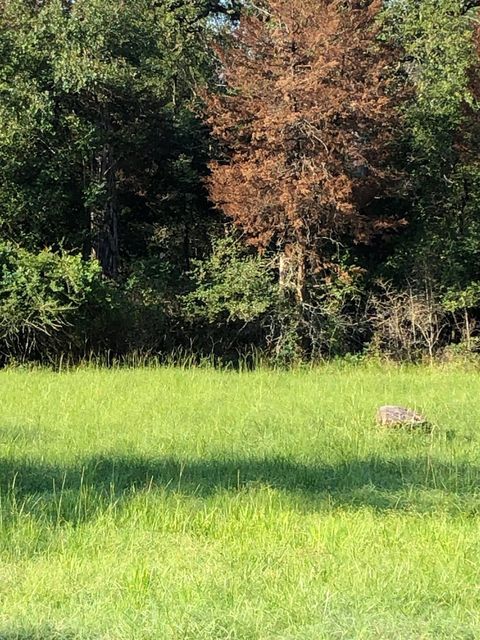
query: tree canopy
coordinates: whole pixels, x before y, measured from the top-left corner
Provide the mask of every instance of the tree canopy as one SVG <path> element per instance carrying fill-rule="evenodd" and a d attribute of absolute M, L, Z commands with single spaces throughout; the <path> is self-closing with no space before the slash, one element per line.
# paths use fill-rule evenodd
<path fill-rule="evenodd" d="M 385 310 L 407 295 L 442 317 L 438 348 L 473 337 L 480 317 L 479 6 L 478 0 L 255 0 L 2 0 L 0 10 L 0 301 L 9 329 L 0 339 L 2 357 L 55 357 L 65 352 L 79 358 L 88 351 L 163 353 L 180 348 L 226 355 L 253 347 L 289 356 L 364 350 L 384 343 Z M 415 321 L 404 312 L 403 325 L 415 333 Z"/>

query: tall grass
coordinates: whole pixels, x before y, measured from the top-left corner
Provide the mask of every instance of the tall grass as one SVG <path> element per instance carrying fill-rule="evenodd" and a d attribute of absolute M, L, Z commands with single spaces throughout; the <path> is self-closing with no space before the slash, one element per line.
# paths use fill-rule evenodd
<path fill-rule="evenodd" d="M 432 368 L 328 365 L 307 370 L 238 372 L 173 367 L 107 370 L 93 367 L 56 373 L 45 370 L 5 370 L 0 373 L 0 639 L 61 639 L 270 640 L 479 638 L 480 634 L 480 434 L 480 377 L 473 371 Z M 384 430 L 374 425 L 375 408 L 384 403 L 402 403 L 425 412 L 434 426 L 430 431 Z"/>

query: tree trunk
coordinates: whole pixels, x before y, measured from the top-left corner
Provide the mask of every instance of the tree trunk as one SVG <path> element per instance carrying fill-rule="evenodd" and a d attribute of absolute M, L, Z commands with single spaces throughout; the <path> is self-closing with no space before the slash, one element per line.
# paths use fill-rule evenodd
<path fill-rule="evenodd" d="M 188 221 L 186 221 L 184 227 L 183 248 L 184 266 L 186 271 L 188 272 L 191 266 L 190 247 L 190 230 Z"/>
<path fill-rule="evenodd" d="M 287 245 L 284 249 L 279 258 L 279 283 L 281 292 L 291 292 L 297 304 L 300 305 L 304 302 L 305 290 L 305 259 L 303 247 L 299 245 Z"/>
<path fill-rule="evenodd" d="M 100 191 L 98 201 L 90 208 L 90 228 L 92 241 L 91 248 L 91 257 L 99 261 L 104 277 L 115 279 L 118 275 L 119 253 L 118 228 L 117 194 L 115 172 L 115 163 L 111 144 L 106 143 L 94 161 L 94 179 Z"/>

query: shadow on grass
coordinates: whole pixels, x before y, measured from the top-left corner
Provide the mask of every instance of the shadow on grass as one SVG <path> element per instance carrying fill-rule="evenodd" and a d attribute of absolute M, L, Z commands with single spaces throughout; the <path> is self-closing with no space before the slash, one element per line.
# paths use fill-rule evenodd
<path fill-rule="evenodd" d="M 355 459 L 344 463 L 328 465 L 302 463 L 284 458 L 250 459 L 246 458 L 182 460 L 173 458 L 144 459 L 99 457 L 87 459 L 75 466 L 50 465 L 35 461 L 0 458 L 0 494 L 19 505 L 23 502 L 25 506 L 39 504 L 58 503 L 60 496 L 65 496 L 63 519 L 84 519 L 89 517 L 89 508 L 82 509 L 82 515 L 71 506 L 82 502 L 80 495 L 89 496 L 83 503 L 91 505 L 92 513 L 114 501 L 118 504 L 131 498 L 134 492 L 159 489 L 169 492 L 205 498 L 222 491 L 237 492 L 256 487 L 269 487 L 301 497 L 307 510 L 324 508 L 326 504 L 336 506 L 369 507 L 380 510 L 386 509 L 431 511 L 440 503 L 457 511 L 460 503 L 473 513 L 480 512 L 480 467 L 465 464 L 457 465 L 426 457 L 385 460 L 380 458 Z"/>

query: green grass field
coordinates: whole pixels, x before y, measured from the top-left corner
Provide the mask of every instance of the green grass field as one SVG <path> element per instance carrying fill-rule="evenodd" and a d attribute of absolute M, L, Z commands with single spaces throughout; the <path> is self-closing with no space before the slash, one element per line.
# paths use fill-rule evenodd
<path fill-rule="evenodd" d="M 195 369 L 78 370 L 58 374 L 43 370 L 5 370 L 0 373 L 0 639 L 181 640 L 480 639 L 480 375 L 473 371 L 328 365 L 313 370 L 236 372 Z M 435 425 L 433 431 L 383 430 L 374 425 L 375 409 L 385 403 L 401 403 L 423 410 Z"/>

